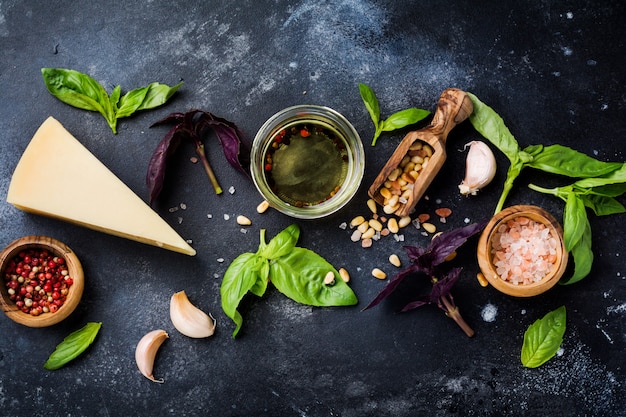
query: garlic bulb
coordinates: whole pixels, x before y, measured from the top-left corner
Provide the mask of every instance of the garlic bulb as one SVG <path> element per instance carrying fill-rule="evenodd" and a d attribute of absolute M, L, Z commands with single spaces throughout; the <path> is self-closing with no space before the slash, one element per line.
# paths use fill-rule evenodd
<path fill-rule="evenodd" d="M 154 330 L 144 335 L 137 345 L 135 353 L 135 357 L 137 365 L 141 373 L 147 378 L 154 382 L 163 383 L 163 379 L 156 380 L 153 375 L 153 368 L 156 355 L 158 350 L 162 344 L 169 336 L 164 330 Z"/>
<path fill-rule="evenodd" d="M 479 141 L 473 141 L 467 144 L 463 148 L 470 147 L 466 160 L 466 171 L 465 178 L 459 186 L 460 193 L 464 195 L 474 195 L 492 181 L 495 175 L 496 169 L 496 161 L 493 153 L 489 147 L 483 142 Z"/>
<path fill-rule="evenodd" d="M 170 318 L 175 328 L 182 334 L 192 338 L 204 338 L 213 335 L 215 328 L 215 320 L 191 303 L 183 290 L 171 296 L 170 307 Z"/>

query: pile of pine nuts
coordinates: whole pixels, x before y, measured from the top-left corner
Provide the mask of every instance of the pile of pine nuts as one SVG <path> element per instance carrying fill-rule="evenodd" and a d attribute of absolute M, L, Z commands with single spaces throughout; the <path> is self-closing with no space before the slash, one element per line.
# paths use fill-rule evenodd
<path fill-rule="evenodd" d="M 398 166 L 388 176 L 379 191 L 384 200 L 383 205 L 383 210 L 385 214 L 391 214 L 395 213 L 407 203 L 412 195 L 414 184 L 423 169 L 427 167 L 433 154 L 433 150 L 431 146 L 423 142 L 418 140 L 411 145 L 407 153 Z"/>

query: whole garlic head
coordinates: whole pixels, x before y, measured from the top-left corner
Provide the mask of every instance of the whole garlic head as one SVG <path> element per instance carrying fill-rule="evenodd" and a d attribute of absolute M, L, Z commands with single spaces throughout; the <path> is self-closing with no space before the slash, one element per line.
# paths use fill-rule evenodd
<path fill-rule="evenodd" d="M 464 146 L 470 148 L 466 158 L 466 172 L 465 177 L 459 187 L 460 193 L 464 195 L 476 195 L 478 191 L 490 183 L 494 178 L 496 170 L 496 161 L 493 153 L 489 147 L 483 142 L 479 141 L 472 141 Z"/>
<path fill-rule="evenodd" d="M 171 298 L 170 305 L 170 318 L 175 328 L 182 334 L 192 338 L 205 338 L 214 334 L 216 322 L 213 318 L 192 304 L 184 291 L 176 292 Z"/>

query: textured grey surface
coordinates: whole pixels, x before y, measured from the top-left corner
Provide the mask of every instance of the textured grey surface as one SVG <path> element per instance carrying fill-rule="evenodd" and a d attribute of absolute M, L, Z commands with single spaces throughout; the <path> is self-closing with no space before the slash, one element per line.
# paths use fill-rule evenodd
<path fill-rule="evenodd" d="M 522 145 L 560 143 L 605 160 L 625 160 L 624 3 L 619 1 L 517 2 L 404 2 L 357 0 L 328 1 L 24 2 L 0 2 L 0 195 L 6 195 L 12 171 L 33 133 L 47 116 L 55 117 L 142 198 L 147 196 L 144 179 L 150 153 L 167 129 L 149 126 L 169 112 L 200 108 L 236 122 L 250 139 L 267 118 L 284 107 L 305 103 L 327 105 L 341 112 L 354 124 L 366 145 L 366 174 L 358 196 L 342 212 L 320 221 L 297 221 L 302 230 L 300 245 L 317 251 L 337 267 L 344 266 L 352 273 L 352 286 L 360 301 L 357 307 L 320 309 L 295 304 L 275 291 L 243 303 L 244 328 L 236 341 L 229 336 L 234 327 L 220 309 L 219 288 L 226 266 L 240 253 L 256 250 L 261 227 L 272 236 L 294 221 L 274 211 L 259 216 L 254 209 L 261 200 L 251 183 L 228 166 L 216 142 L 209 145 L 210 157 L 224 188 L 234 187 L 234 194 L 214 195 L 200 166 L 189 163 L 193 147 L 180 147 L 157 211 L 198 249 L 198 256 L 191 258 L 21 212 L 0 202 L 0 244 L 31 234 L 50 235 L 65 242 L 77 252 L 86 270 L 86 292 L 76 312 L 62 324 L 47 329 L 29 329 L 0 316 L 0 415 L 112 416 L 117 415 L 312 416 L 625 415 L 625 305 L 624 216 L 591 217 L 595 263 L 591 275 L 577 285 L 557 288 L 533 299 L 514 299 L 477 284 L 474 250 L 469 244 L 456 261 L 466 269 L 455 291 L 456 301 L 477 335 L 470 340 L 434 306 L 396 315 L 399 306 L 391 300 L 365 313 L 360 311 L 385 284 L 369 276 L 373 266 L 394 273 L 386 258 L 393 252 L 403 256 L 402 244 L 388 237 L 366 250 L 350 242 L 350 231 L 338 227 L 358 214 L 366 214 L 366 190 L 405 132 L 385 134 L 374 149 L 369 144 L 374 129 L 358 94 L 358 82 L 369 83 L 379 96 L 383 116 L 410 106 L 433 109 L 442 90 L 454 86 L 472 92 L 497 110 Z M 41 67 L 65 67 L 88 73 L 110 90 L 119 83 L 125 92 L 153 81 L 185 84 L 166 106 L 121 120 L 115 137 L 100 115 L 70 108 L 47 93 L 40 74 Z M 455 129 L 448 140 L 448 160 L 417 212 L 431 212 L 441 204 L 455 211 L 444 229 L 489 217 L 499 197 L 507 160 L 498 153 L 499 170 L 494 183 L 476 198 L 463 199 L 456 190 L 464 171 L 463 145 L 479 135 L 466 123 Z M 518 360 L 524 331 L 531 323 L 562 304 L 568 308 L 568 326 L 560 353 L 539 369 L 524 369 Z M 217 318 L 219 331 L 209 340 L 191 340 L 177 333 L 169 321 L 168 304 L 171 293 L 184 289 L 194 303 Z M 104 322 L 95 344 L 82 356 L 59 371 L 44 371 L 42 364 L 64 336 L 91 320 Z M 171 334 L 158 357 L 154 373 L 166 383 L 153 384 L 140 375 L 134 363 L 134 347 L 144 333 L 161 327 Z M 563 180 L 527 171 L 518 181 L 507 203 L 539 204 L 561 219 L 563 202 L 528 190 L 526 183 L 563 184 Z M 416 229 L 404 230 L 405 242 L 422 246 L 429 240 Z M 242 213 L 254 223 L 243 234 L 233 219 Z"/>

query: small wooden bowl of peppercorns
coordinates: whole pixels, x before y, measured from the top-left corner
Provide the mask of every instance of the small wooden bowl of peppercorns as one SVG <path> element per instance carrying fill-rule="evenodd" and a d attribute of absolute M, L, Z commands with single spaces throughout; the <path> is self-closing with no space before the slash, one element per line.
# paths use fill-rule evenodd
<path fill-rule="evenodd" d="M 13 241 L 0 254 L 0 272 L 2 276 L 2 282 L 0 286 L 0 304 L 2 309 L 9 318 L 18 323 L 30 327 L 46 327 L 59 323 L 70 315 L 80 302 L 84 288 L 84 275 L 81 263 L 75 253 L 65 244 L 53 238 L 44 236 L 26 236 Z"/>

